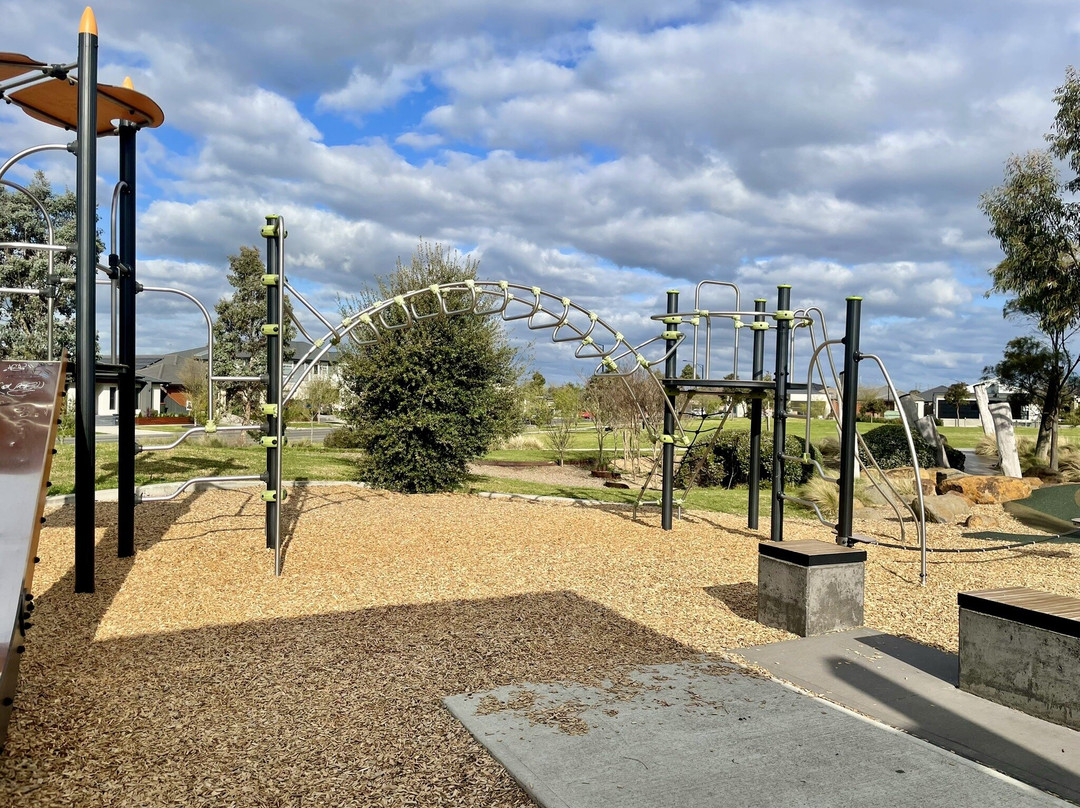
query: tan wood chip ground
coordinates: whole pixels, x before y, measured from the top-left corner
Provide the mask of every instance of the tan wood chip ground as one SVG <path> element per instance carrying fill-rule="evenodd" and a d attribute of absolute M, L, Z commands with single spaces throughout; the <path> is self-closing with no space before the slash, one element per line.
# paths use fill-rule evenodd
<path fill-rule="evenodd" d="M 41 539 L 36 611 L 9 740 L 0 760 L 0 806 L 25 806 L 523 806 L 530 801 L 439 704 L 442 696 L 526 681 L 599 681 L 628 665 L 653 664 L 791 637 L 755 623 L 757 541 L 768 534 L 746 531 L 744 518 L 718 514 L 690 515 L 664 534 L 654 513 L 635 523 L 624 510 L 499 501 L 461 495 L 404 496 L 345 487 L 296 488 L 286 507 L 285 525 L 291 528 L 283 578 L 274 579 L 262 532 L 264 506 L 254 491 L 207 491 L 137 509 L 138 556 L 115 559 L 115 505 L 99 504 L 98 592 L 73 595 L 73 511 L 68 506 L 51 514 Z M 931 557 L 929 586 L 918 587 L 918 554 L 871 546 L 867 570 L 866 625 L 950 650 L 956 649 L 956 591 L 1020 584 L 1080 597 L 1080 549 L 1075 545 L 1046 544 L 1020 550 Z M 956 527 L 935 527 L 930 534 L 932 547 L 987 546 L 961 537 Z M 789 519 L 786 538 L 831 538 L 821 526 Z M 1028 533 L 994 506 L 976 506 L 1005 530 Z M 866 523 L 858 531 L 869 534 L 881 524 Z"/>

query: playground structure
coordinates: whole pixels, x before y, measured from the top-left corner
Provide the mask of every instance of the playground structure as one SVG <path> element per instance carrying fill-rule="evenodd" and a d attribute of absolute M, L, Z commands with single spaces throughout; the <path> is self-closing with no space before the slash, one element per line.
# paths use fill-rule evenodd
<path fill-rule="evenodd" d="M 74 252 L 78 264 L 74 280 L 52 276 L 46 289 L 2 289 L 5 294 L 36 294 L 50 303 L 56 286 L 70 282 L 77 294 L 76 432 L 75 591 L 94 590 L 95 381 L 103 371 L 116 377 L 120 394 L 120 474 L 118 520 L 118 556 L 134 555 L 134 506 L 174 499 L 193 485 L 214 480 L 264 482 L 267 547 L 274 550 L 274 573 L 282 574 L 281 504 L 285 497 L 281 461 L 284 445 L 283 409 L 324 354 L 347 337 L 361 347 L 430 317 L 497 316 L 573 346 L 574 357 L 597 363 L 596 372 L 624 380 L 641 373 L 663 394 L 662 424 L 639 406 L 645 430 L 660 444 L 661 526 L 671 530 L 674 510 L 683 503 L 675 497 L 675 464 L 703 439 L 708 449 L 720 430 L 686 429 L 682 417 L 692 395 L 730 391 L 750 397 L 752 460 L 748 527 L 757 529 L 763 402 L 771 394 L 775 405 L 772 465 L 771 538 L 782 542 L 785 502 L 804 502 L 784 491 L 785 464 L 810 462 L 808 405 L 803 455 L 786 454 L 790 392 L 811 392 L 814 372 L 838 393 L 841 454 L 838 521 L 828 524 L 842 546 L 869 541 L 852 533 L 854 483 L 860 464 L 855 417 L 860 362 L 868 358 L 879 366 L 895 399 L 899 397 L 879 358 L 859 351 L 861 299 L 848 298 L 844 338 L 830 339 L 820 309 L 792 309 L 790 286 L 778 286 L 776 308 L 768 312 L 766 299 L 755 299 L 753 310 L 743 310 L 739 287 L 722 281 L 704 281 L 696 288 L 693 309 L 680 310 L 678 291 L 667 292 L 667 311 L 652 318 L 663 324 L 663 332 L 635 346 L 596 314 L 557 294 L 507 281 L 464 281 L 416 290 L 371 305 L 333 324 L 289 283 L 285 270 L 285 221 L 280 215 L 265 217 L 267 315 L 263 331 L 269 346 L 266 376 L 235 377 L 215 375 L 212 322 L 201 302 L 181 290 L 139 286 L 135 269 L 135 136 L 140 128 L 160 125 L 164 117 L 154 103 L 129 88 L 103 88 L 96 83 L 95 30 L 91 14 L 81 29 L 78 63 L 52 67 L 15 54 L 0 55 L 0 83 L 0 93 L 41 119 L 79 132 L 76 144 L 38 147 L 19 153 L 0 168 L 0 183 L 28 196 L 26 189 L 2 178 L 22 158 L 51 148 L 74 152 L 78 160 L 78 239 L 74 249 L 54 243 L 47 212 L 38 205 L 49 227 L 49 244 L 5 244 L 1 248 L 47 251 L 51 260 L 55 254 Z M 138 292 L 178 293 L 196 303 L 207 322 L 210 423 L 190 430 L 167 446 L 140 447 L 135 441 L 135 302 Z M 15 561 L 1 565 L 0 598 L 17 591 L 13 639 L 20 639 L 29 623 L 37 518 L 42 509 L 64 370 L 61 363 L 18 362 L 13 369 L 49 381 L 32 411 L 14 394 L 22 388 L 3 384 L 4 366 L 0 374 L 0 417 L 6 404 L 23 422 L 35 424 L 35 441 L 19 447 L 33 450 L 35 464 L 23 475 L 24 491 L 4 493 L 36 504 L 33 526 L 21 528 L 30 541 L 0 533 L 0 557 Z M 265 475 L 187 480 L 166 497 L 143 496 L 134 483 L 135 456 L 142 451 L 168 451 L 196 434 L 260 428 L 266 453 Z M 120 180 L 113 194 L 111 250 L 107 266 L 96 265 L 95 226 L 96 137 L 114 132 L 120 136 Z M 215 382 L 259 382 L 266 385 L 263 425 L 218 426 L 213 419 Z M 291 294 L 327 331 L 316 339 L 298 318 L 295 324 L 313 346 L 286 378 L 283 368 L 284 295 Z M 117 351 L 112 364 L 95 362 L 95 286 L 109 285 Z M 713 342 L 721 325 L 732 325 L 732 378 L 713 378 Z M 2 648 L 4 709 L 0 711 L 0 742 L 8 716 L 20 649 L 13 641 Z M 801 331 L 809 335 L 811 353 L 805 384 L 792 378 L 796 335 Z M 705 309 L 704 293 L 713 286 L 732 290 L 736 301 L 731 309 Z M 753 332 L 751 377 L 740 376 L 739 334 L 745 326 Z M 692 341 L 694 367 L 702 366 L 701 378 L 679 379 L 679 351 Z M 775 332 L 774 376 L 764 379 L 767 331 Z M 926 543 L 922 518 L 916 518 L 922 552 L 921 579 L 926 580 Z M 832 358 L 833 347 L 843 347 L 842 376 Z M 908 421 L 902 416 L 917 475 L 918 469 Z M 18 460 L 16 453 L 7 453 L 3 462 Z M 48 361 L 54 359 L 50 336 Z"/>
<path fill-rule="evenodd" d="M 136 281 L 136 135 L 141 128 L 160 126 L 165 117 L 155 102 L 131 88 L 97 84 L 97 31 L 92 12 L 88 8 L 80 25 L 78 61 L 65 65 L 48 65 L 20 54 L 0 54 L 0 95 L 39 120 L 78 132 L 74 144 L 49 144 L 24 150 L 0 166 L 0 183 L 32 198 L 28 190 L 3 178 L 21 159 L 50 149 L 73 152 L 77 161 L 77 242 L 74 248 L 53 243 L 51 222 L 42 204 L 34 200 L 48 227 L 48 245 L 4 244 L 0 248 L 46 250 L 49 255 L 76 253 L 76 278 L 60 278 L 50 271 L 49 284 L 43 289 L 1 289 L 0 293 L 41 295 L 49 304 L 49 360 L 52 356 L 51 305 L 59 284 L 72 284 L 76 291 L 76 487 L 75 590 L 94 591 L 95 380 L 104 373 L 116 378 L 119 395 L 118 556 L 134 554 L 134 506 L 173 499 L 194 485 L 217 481 L 266 483 L 266 546 L 274 550 L 274 574 L 281 574 L 281 453 L 284 446 L 282 411 L 319 360 L 346 336 L 360 347 L 431 316 L 492 315 L 549 334 L 554 343 L 574 343 L 574 357 L 597 362 L 596 372 L 623 379 L 641 373 L 660 389 L 664 403 L 662 423 L 655 423 L 639 405 L 645 431 L 659 446 L 661 528 L 671 530 L 674 508 L 682 505 L 673 492 L 677 449 L 685 456 L 706 431 L 684 429 L 679 398 L 702 392 L 737 392 L 751 397 L 751 472 L 748 528 L 757 529 L 762 399 L 771 394 L 776 404 L 772 466 L 771 539 L 782 541 L 784 502 L 801 500 L 784 492 L 784 465 L 809 462 L 809 406 L 806 412 L 806 440 L 802 457 L 785 454 L 789 393 L 810 388 L 815 367 L 823 384 L 827 381 L 821 359 L 828 361 L 832 386 L 838 392 L 841 447 L 839 519 L 833 524 L 819 516 L 836 534 L 837 542 L 848 545 L 865 540 L 851 531 L 854 482 L 858 466 L 855 394 L 860 360 L 881 360 L 859 350 L 861 299 L 848 298 L 845 338 L 830 341 L 820 309 L 792 310 L 790 286 L 779 286 L 775 311 L 765 311 L 766 300 L 756 299 L 753 310 L 742 310 L 739 287 L 723 281 L 703 281 L 697 286 L 693 310 L 680 312 L 678 291 L 667 292 L 667 311 L 652 318 L 663 323 L 663 332 L 635 346 L 594 312 L 545 290 L 504 281 L 468 281 L 420 289 L 372 305 L 334 324 L 289 283 L 285 270 L 285 222 L 279 215 L 265 217 L 267 315 L 263 331 L 268 343 L 268 370 L 263 376 L 239 377 L 215 374 L 212 323 L 207 307 L 182 289 L 143 286 Z M 135 442 L 136 375 L 134 371 L 136 298 L 142 292 L 179 294 L 198 306 L 207 324 L 209 423 L 186 432 L 170 445 L 142 447 Z M 261 429 L 267 469 L 262 475 L 188 479 L 167 496 L 143 496 L 135 486 L 135 456 L 142 451 L 169 451 L 193 435 Z M 108 266 L 96 264 L 96 137 L 119 135 L 119 178 L 112 197 Z M 214 419 L 214 385 L 229 381 L 265 384 L 264 425 L 218 426 Z M 327 331 L 316 339 L 294 314 L 295 325 L 313 346 L 284 378 L 281 341 L 286 293 L 308 310 Z M 95 290 L 98 284 L 109 286 L 115 364 L 95 362 Z M 721 322 L 733 325 L 731 379 L 712 378 L 714 345 Z M 805 384 L 791 378 L 796 333 L 804 328 L 810 333 L 812 354 Z M 702 378 L 678 379 L 679 348 L 690 336 L 681 326 L 693 328 L 693 366 L 703 368 Z M 744 326 L 754 333 L 751 377 L 740 377 L 739 334 Z M 715 287 L 734 291 L 734 309 L 703 309 L 702 293 Z M 765 334 L 775 330 L 775 371 L 771 381 L 764 378 Z M 842 381 L 831 354 L 833 345 L 844 349 Z M 920 531 L 925 581 L 925 541 L 920 518 L 910 513 Z M 911 431 L 902 419 L 914 458 Z"/>

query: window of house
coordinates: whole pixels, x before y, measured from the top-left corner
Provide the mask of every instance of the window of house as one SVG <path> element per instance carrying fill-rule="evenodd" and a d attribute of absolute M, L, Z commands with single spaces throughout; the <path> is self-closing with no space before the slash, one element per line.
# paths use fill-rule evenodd
<path fill-rule="evenodd" d="M 115 410 L 117 407 L 117 387 L 109 387 L 109 402 L 108 406 L 110 410 Z"/>

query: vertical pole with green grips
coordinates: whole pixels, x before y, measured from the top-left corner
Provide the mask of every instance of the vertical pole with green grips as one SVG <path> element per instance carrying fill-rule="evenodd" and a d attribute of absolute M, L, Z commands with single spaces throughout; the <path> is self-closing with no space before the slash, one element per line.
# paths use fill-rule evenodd
<path fill-rule="evenodd" d="M 662 442 L 662 487 L 661 502 L 662 530 L 672 530 L 673 495 L 674 481 L 675 428 L 676 389 L 666 384 L 665 389 L 667 400 L 664 416 Z M 675 379 L 678 374 L 677 358 L 678 326 L 680 319 L 677 315 L 679 291 L 670 289 L 667 293 L 667 314 L 664 335 L 666 349 L 668 353 L 665 365 L 665 379 Z"/>
<path fill-rule="evenodd" d="M 787 399 L 790 370 L 790 336 L 793 318 L 793 313 L 790 308 L 791 294 L 791 285 L 778 285 L 776 320 L 776 332 L 774 426 L 773 433 L 773 484 L 771 510 L 771 541 L 783 541 L 784 493 L 784 477 L 786 464 L 783 456 L 786 442 Z"/>
<path fill-rule="evenodd" d="M 846 302 L 846 315 L 844 345 L 844 357 L 841 417 L 841 430 L 837 543 L 852 546 L 852 535 L 855 470 L 858 462 L 856 456 L 857 446 L 856 423 L 858 408 L 858 366 L 861 356 L 859 343 L 861 326 L 861 297 L 847 297 Z"/>
<path fill-rule="evenodd" d="M 283 439 L 282 396 L 283 378 L 283 288 L 284 284 L 283 243 L 285 235 L 283 217 L 269 214 L 260 234 L 266 239 L 267 257 L 267 273 L 263 279 L 267 295 L 267 314 L 263 332 L 267 341 L 267 383 L 266 400 L 263 410 L 267 418 L 266 435 L 262 440 L 266 450 L 266 490 L 263 495 L 266 505 L 266 546 L 275 552 L 275 575 L 281 575 L 281 546 L 280 525 L 281 503 L 284 498 L 282 483 L 281 454 Z"/>
<path fill-rule="evenodd" d="M 748 506 L 748 528 L 757 530 L 759 524 L 759 512 L 761 465 L 762 400 L 759 390 L 755 396 L 750 402 L 750 456 Z M 767 301 L 762 298 L 754 301 L 755 316 L 753 326 L 752 380 L 759 381 L 764 379 L 764 352 L 765 332 L 768 327 L 764 314 Z"/>

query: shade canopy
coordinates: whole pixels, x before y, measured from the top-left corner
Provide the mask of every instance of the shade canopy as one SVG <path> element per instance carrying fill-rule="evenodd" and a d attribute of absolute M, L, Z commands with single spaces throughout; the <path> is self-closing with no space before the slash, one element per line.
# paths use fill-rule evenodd
<path fill-rule="evenodd" d="M 5 81 L 31 71 L 48 67 L 45 63 L 39 62 L 22 54 L 12 53 L 0 53 L 0 81 Z"/>
<path fill-rule="evenodd" d="M 20 107 L 33 118 L 65 129 L 76 130 L 78 121 L 78 84 L 76 79 L 52 77 L 6 94 L 6 98 Z M 159 105 L 147 96 L 127 87 L 98 84 L 97 115 L 97 135 L 104 135 L 115 131 L 115 121 L 129 121 L 141 127 L 154 128 L 163 124 L 164 115 Z M 12 78 L 48 67 L 45 63 L 38 62 L 21 54 L 0 53 L 0 81 Z"/>

